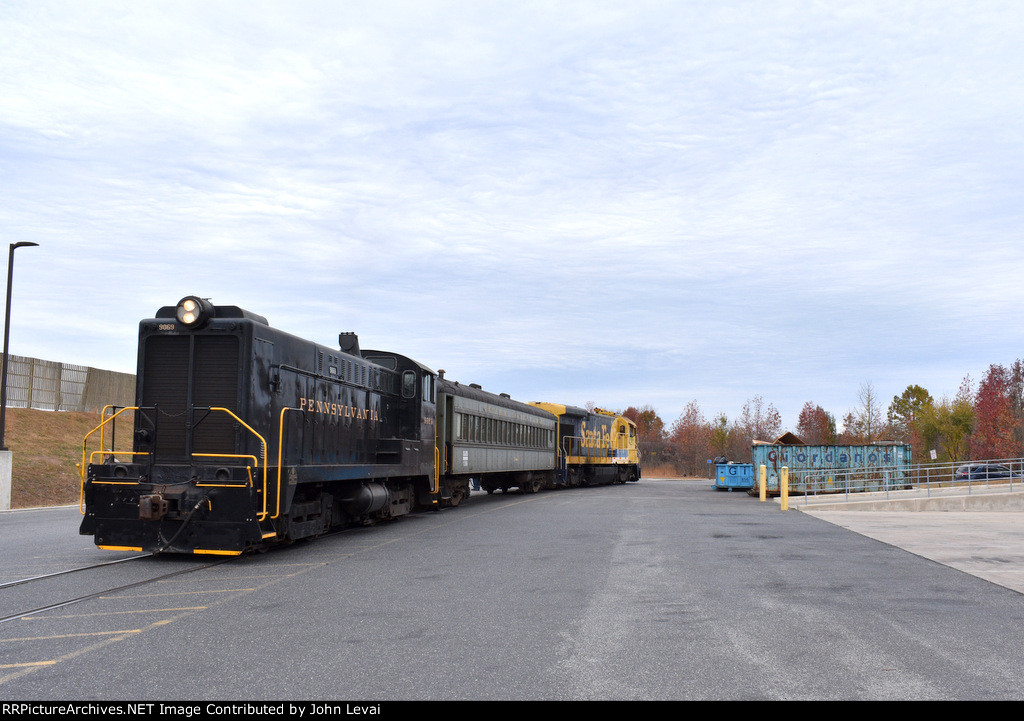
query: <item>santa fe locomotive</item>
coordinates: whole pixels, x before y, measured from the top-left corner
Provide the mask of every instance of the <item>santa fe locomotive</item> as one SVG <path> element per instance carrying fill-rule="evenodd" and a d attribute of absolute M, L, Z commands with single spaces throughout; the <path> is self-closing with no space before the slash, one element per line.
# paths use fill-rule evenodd
<path fill-rule="evenodd" d="M 489 492 L 517 488 L 529 494 L 548 488 L 638 481 L 640 476 L 634 423 L 616 414 L 545 403 L 527 404 L 452 381 L 410 358 L 393 352 L 362 350 L 354 333 L 341 333 L 337 349 L 310 342 L 271 327 L 265 318 L 234 306 L 221 306 L 191 295 L 140 323 L 135 407 L 106 407 L 99 425 L 85 438 L 81 468 L 81 532 L 106 549 L 230 555 L 324 533 L 332 529 L 460 504 L 470 493 L 471 481 Z"/>

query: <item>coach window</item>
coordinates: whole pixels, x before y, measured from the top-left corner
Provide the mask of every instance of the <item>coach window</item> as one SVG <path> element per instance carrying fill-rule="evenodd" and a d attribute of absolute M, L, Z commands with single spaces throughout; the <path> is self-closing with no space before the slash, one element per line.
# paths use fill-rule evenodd
<path fill-rule="evenodd" d="M 414 371 L 408 370 L 403 373 L 403 379 L 402 396 L 405 398 L 412 398 L 415 396 L 416 388 L 416 375 Z"/>

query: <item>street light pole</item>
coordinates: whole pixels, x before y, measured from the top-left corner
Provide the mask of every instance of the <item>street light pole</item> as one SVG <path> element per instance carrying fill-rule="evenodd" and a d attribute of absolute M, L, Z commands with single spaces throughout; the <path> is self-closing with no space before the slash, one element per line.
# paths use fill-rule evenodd
<path fill-rule="evenodd" d="M 39 246 L 33 242 L 17 242 L 10 245 L 9 255 L 6 300 L 6 310 L 4 332 L 2 367 L 0 371 L 0 451 L 8 451 L 5 442 L 5 428 L 7 397 L 8 360 L 9 342 L 9 336 L 13 272 L 14 252 L 18 247 Z"/>

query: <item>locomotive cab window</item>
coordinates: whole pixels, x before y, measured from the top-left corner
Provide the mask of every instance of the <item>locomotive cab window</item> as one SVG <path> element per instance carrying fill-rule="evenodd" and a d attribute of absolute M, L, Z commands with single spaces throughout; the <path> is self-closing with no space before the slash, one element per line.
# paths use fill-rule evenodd
<path fill-rule="evenodd" d="M 416 391 L 417 381 L 415 372 L 411 370 L 408 370 L 403 373 L 402 394 L 403 398 L 414 398 Z"/>

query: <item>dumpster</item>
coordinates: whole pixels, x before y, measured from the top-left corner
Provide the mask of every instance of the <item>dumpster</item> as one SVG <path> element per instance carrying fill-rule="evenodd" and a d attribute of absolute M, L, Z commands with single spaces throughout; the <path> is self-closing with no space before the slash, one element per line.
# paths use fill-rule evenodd
<path fill-rule="evenodd" d="M 753 488 L 754 484 L 753 464 L 725 463 L 716 464 L 716 478 L 714 487 L 719 490 L 729 489 L 727 490 L 739 489 L 748 490 Z"/>
<path fill-rule="evenodd" d="M 754 468 L 766 467 L 766 483 L 768 495 L 778 494 L 781 468 L 789 468 L 789 493 L 805 494 L 862 491 L 881 491 L 906 487 L 909 483 L 909 468 L 911 461 L 911 448 L 909 444 L 881 443 L 862 445 L 816 445 L 774 444 L 755 442 L 752 447 L 752 464 Z"/>

